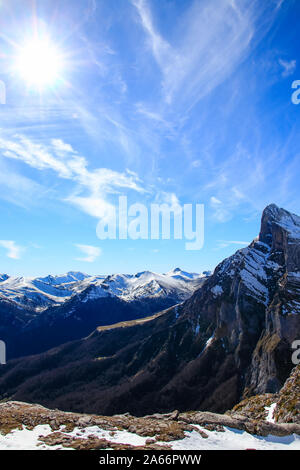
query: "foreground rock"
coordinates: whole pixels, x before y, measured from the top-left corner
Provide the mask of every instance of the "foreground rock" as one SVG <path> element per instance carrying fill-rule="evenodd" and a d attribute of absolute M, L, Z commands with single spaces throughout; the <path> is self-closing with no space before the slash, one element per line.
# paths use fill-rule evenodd
<path fill-rule="evenodd" d="M 45 437 L 40 438 L 41 443 L 45 443 L 50 446 L 60 445 L 67 448 L 92 450 L 103 449 L 146 449 L 150 450 L 163 449 L 169 449 L 168 445 L 159 444 L 155 442 L 166 443 L 184 438 L 186 432 L 196 431 L 203 438 L 207 438 L 207 434 L 191 424 L 181 420 L 177 421 L 168 415 L 161 415 L 138 418 L 126 414 L 109 417 L 68 413 L 57 410 L 50 410 L 39 405 L 32 405 L 20 402 L 8 402 L 0 404 L 0 433 L 7 434 L 14 430 L 25 427 L 31 430 L 40 425 L 49 425 L 52 432 Z M 100 439 L 95 436 L 90 435 L 85 438 L 67 435 L 75 429 L 84 430 L 95 426 L 109 432 L 112 437 L 118 431 L 125 431 L 146 438 L 144 446 L 135 446 L 113 442 L 108 439 Z"/>
<path fill-rule="evenodd" d="M 8 435 L 18 429 L 34 430 L 39 426 L 49 426 L 49 431 L 38 438 L 37 447 L 76 449 L 77 450 L 99 450 L 103 449 L 124 450 L 165 450 L 172 449 L 174 442 L 186 439 L 186 436 L 196 432 L 199 440 L 207 440 L 211 432 L 218 433 L 225 433 L 227 428 L 244 431 L 250 434 L 260 436 L 276 436 L 281 437 L 298 434 L 300 437 L 300 425 L 295 423 L 271 423 L 261 419 L 254 419 L 233 411 L 231 416 L 207 412 L 197 412 L 181 413 L 177 411 L 167 414 L 158 414 L 139 418 L 128 415 L 117 415 L 110 417 L 62 412 L 58 410 L 50 410 L 39 405 L 32 405 L 20 402 L 7 402 L 0 404 L 0 435 Z M 142 443 L 135 445 L 117 440 L 122 432 L 129 436 L 136 441 L 140 440 Z"/>

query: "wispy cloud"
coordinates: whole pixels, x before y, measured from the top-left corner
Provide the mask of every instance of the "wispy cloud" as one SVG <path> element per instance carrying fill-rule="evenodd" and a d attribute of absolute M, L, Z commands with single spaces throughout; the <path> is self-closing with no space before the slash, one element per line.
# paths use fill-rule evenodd
<path fill-rule="evenodd" d="M 64 142 L 63 140 L 59 139 L 52 139 L 51 143 L 53 147 L 53 148 L 58 156 L 62 156 L 62 157 L 69 153 L 73 153 L 74 154 L 76 153 L 70 144 Z"/>
<path fill-rule="evenodd" d="M 77 258 L 75 259 L 79 261 L 92 263 L 100 256 L 102 252 L 101 248 L 89 245 L 75 244 L 76 247 L 80 250 L 86 255 L 85 257 Z"/>
<path fill-rule="evenodd" d="M 49 189 L 45 188 L 40 184 L 10 168 L 6 165 L 4 159 L 0 159 L 0 185 L 1 187 L 0 198 L 21 207 L 25 208 L 31 205 L 37 204 L 39 200 L 42 200 L 47 194 L 49 197 Z"/>
<path fill-rule="evenodd" d="M 213 218 L 218 222 L 227 222 L 231 217 L 231 213 L 223 202 L 214 196 L 213 195 L 210 199 L 210 206 L 213 210 Z"/>
<path fill-rule="evenodd" d="M 203 189 L 210 199 L 209 203 L 212 210 L 212 216 L 218 223 L 226 222 L 243 210 L 246 216 L 258 215 L 267 204 L 274 202 L 289 207 L 290 200 L 297 197 L 291 192 L 295 184 L 295 173 L 298 162 L 298 153 L 287 163 L 287 155 L 289 151 L 290 141 L 282 143 L 274 137 L 266 141 L 264 131 L 257 126 L 253 135 L 252 142 L 248 143 L 247 148 L 242 142 L 237 142 L 229 153 L 224 155 L 221 161 L 212 161 L 208 176 L 208 183 L 204 184 Z M 290 139 L 293 139 L 293 132 L 290 132 Z"/>
<path fill-rule="evenodd" d="M 276 8 L 277 10 L 280 9 L 283 4 L 286 0 L 277 0 Z"/>
<path fill-rule="evenodd" d="M 180 45 L 171 43 L 165 39 L 155 26 L 152 12 L 147 0 L 131 0 L 140 17 L 140 22 L 148 38 L 149 45 L 162 73 L 162 85 L 165 101 L 169 104 L 179 102 L 187 108 L 191 107 L 225 80 L 239 63 L 244 59 L 257 27 L 257 23 L 262 17 L 262 10 L 256 2 L 249 4 L 232 0 L 218 0 L 214 2 L 206 0 L 200 2 L 195 0 L 176 26 L 181 37 Z"/>
<path fill-rule="evenodd" d="M 24 248 L 16 244 L 16 242 L 11 240 L 0 240 L 0 246 L 6 249 L 7 250 L 7 254 L 6 254 L 8 258 L 15 259 L 15 260 L 20 259 L 21 255 L 22 251 L 23 253 Z"/>
<path fill-rule="evenodd" d="M 218 245 L 218 248 L 226 248 L 233 245 L 242 246 L 247 246 L 251 243 L 247 241 L 241 241 L 223 240 L 219 240 L 217 241 Z"/>
<path fill-rule="evenodd" d="M 106 199 L 109 194 L 118 194 L 123 190 L 131 190 L 140 193 L 144 193 L 145 189 L 137 174 L 128 170 L 121 172 L 106 168 L 89 169 L 89 165 L 87 159 L 79 154 L 67 143 L 60 139 L 54 139 L 48 144 L 37 143 L 22 135 L 15 135 L 10 139 L 4 138 L 0 138 L 0 148 L 4 157 L 21 161 L 29 166 L 38 170 L 51 170 L 60 178 L 69 180 L 76 183 L 76 190 L 64 200 L 71 203 L 88 214 L 99 218 L 104 216 L 110 210 L 112 206 Z"/>
<path fill-rule="evenodd" d="M 87 214 L 93 217 L 100 219 L 105 219 L 107 222 L 114 213 L 114 206 L 99 195 L 81 196 L 74 194 L 65 199 L 65 200 L 78 208 Z"/>
<path fill-rule="evenodd" d="M 132 191 L 141 195 L 154 194 L 156 202 L 166 204 L 173 210 L 177 210 L 179 206 L 179 200 L 174 192 L 159 191 L 157 187 L 149 185 L 149 187 L 141 180 L 136 172 L 126 169 L 123 173 L 107 168 L 90 169 L 87 159 L 76 152 L 72 146 L 61 139 L 53 139 L 47 143 L 38 143 L 22 135 L 15 134 L 9 139 L 0 137 L 0 147 L 3 157 L 20 161 L 40 171 L 50 170 L 57 176 L 62 179 L 68 180 L 74 183 L 74 189 L 62 200 L 76 207 L 90 216 L 108 221 L 114 215 L 114 204 L 109 200 L 109 196 L 115 196 Z"/>

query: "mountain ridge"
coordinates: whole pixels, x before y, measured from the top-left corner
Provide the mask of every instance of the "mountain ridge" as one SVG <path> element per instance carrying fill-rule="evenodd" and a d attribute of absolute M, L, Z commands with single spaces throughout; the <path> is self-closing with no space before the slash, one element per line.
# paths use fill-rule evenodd
<path fill-rule="evenodd" d="M 188 286 L 193 280 L 196 285 L 198 280 L 208 276 L 208 272 L 200 274 L 196 273 L 188 273 L 177 268 L 164 274 L 160 274 L 148 271 L 144 271 L 136 274 L 128 274 L 90 275 L 80 272 L 71 271 L 62 275 L 50 275 L 43 277 L 12 277 L 6 274 L 0 274 L 0 299 L 13 300 L 18 306 L 27 308 L 37 312 L 44 310 L 50 306 L 62 304 L 73 296 L 77 295 L 92 285 L 99 287 L 103 285 L 111 294 L 125 298 L 127 294 L 130 295 L 131 285 L 133 280 L 137 281 L 133 287 L 141 287 L 151 281 L 158 281 L 168 284 L 181 291 L 184 297 L 184 291 L 188 294 Z M 113 280 L 118 290 L 110 290 Z M 121 285 L 118 286 L 118 280 Z"/>
<path fill-rule="evenodd" d="M 90 276 L 80 273 L 69 273 L 64 276 L 37 278 L 26 283 L 23 278 L 2 281 L 2 288 L 8 292 L 7 284 L 16 289 L 10 291 L 13 298 L 1 295 L 1 282 L 0 286 L 0 338 L 6 342 L 8 359 L 42 352 L 71 340 L 78 339 L 91 333 L 97 326 L 132 320 L 144 317 L 181 302 L 190 296 L 196 288 L 206 281 L 208 275 L 180 272 L 180 278 L 171 271 L 166 274 L 159 274 L 146 271 L 135 275 L 116 274 L 107 276 Z M 47 303 L 46 295 L 50 298 L 52 304 Z M 37 293 L 39 288 L 44 290 L 42 294 Z M 29 298 L 32 294 L 34 298 L 34 303 Z M 40 286 L 46 278 L 47 282 Z M 53 297 L 58 292 L 59 297 Z M 21 302 L 17 302 L 21 296 Z"/>

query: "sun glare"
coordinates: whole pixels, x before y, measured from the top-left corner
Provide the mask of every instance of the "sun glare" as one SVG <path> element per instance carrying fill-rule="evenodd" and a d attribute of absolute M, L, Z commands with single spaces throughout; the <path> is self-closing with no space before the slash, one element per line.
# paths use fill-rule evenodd
<path fill-rule="evenodd" d="M 17 59 L 16 68 L 22 79 L 30 86 L 35 86 L 39 88 L 43 88 L 55 85 L 59 79 L 61 75 L 63 64 L 62 56 L 60 52 L 49 40 L 45 39 L 43 40 L 39 39 L 28 43 L 20 49 Z"/>

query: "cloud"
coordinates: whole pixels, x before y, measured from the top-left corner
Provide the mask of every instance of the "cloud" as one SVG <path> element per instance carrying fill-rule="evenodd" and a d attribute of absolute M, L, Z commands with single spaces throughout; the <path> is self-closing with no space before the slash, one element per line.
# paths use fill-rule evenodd
<path fill-rule="evenodd" d="M 211 0 L 193 1 L 190 7 L 181 16 L 180 22 L 175 24 L 181 39 L 180 43 L 173 44 L 165 39 L 155 26 L 152 12 L 146 0 L 132 0 L 140 19 L 140 23 L 147 35 L 149 46 L 162 74 L 162 89 L 166 103 L 179 105 L 189 109 L 224 81 L 245 58 L 252 40 L 260 24 L 264 19 L 263 10 L 257 2 L 248 3 L 231 0 L 217 0 L 211 3 Z M 264 27 L 267 31 L 267 23 Z"/>
<path fill-rule="evenodd" d="M 45 145 L 33 142 L 25 136 L 21 135 L 15 134 L 11 140 L 0 138 L 0 147 L 3 151 L 3 156 L 12 159 L 20 160 L 32 167 L 39 170 L 52 169 L 62 178 L 72 178 L 72 171 L 67 162 L 63 161 L 60 157 L 52 153 L 50 149 L 45 146 Z M 79 157 L 73 157 L 72 161 Z"/>
<path fill-rule="evenodd" d="M 170 122 L 168 121 L 158 112 L 149 109 L 142 103 L 140 102 L 136 104 L 136 112 L 143 116 L 144 117 L 148 120 L 150 120 L 157 124 L 158 125 L 156 126 L 163 127 L 167 130 L 172 133 L 174 132 L 174 125 Z"/>
<path fill-rule="evenodd" d="M 114 212 L 114 206 L 103 199 L 103 198 L 91 196 L 89 197 L 80 197 L 75 195 L 67 197 L 65 200 L 76 206 L 81 210 L 91 216 L 96 218 L 108 220 L 112 216 Z"/>
<path fill-rule="evenodd" d="M 295 72 L 297 64 L 296 60 L 292 60 L 288 61 L 281 59 L 279 59 L 279 63 L 283 68 L 282 76 L 285 77 L 287 77 L 291 75 Z"/>
<path fill-rule="evenodd" d="M 211 206 L 214 207 L 220 207 L 218 206 L 222 205 L 222 202 L 214 196 L 213 195 L 210 199 Z"/>
<path fill-rule="evenodd" d="M 239 241 L 219 240 L 217 241 L 218 245 L 218 248 L 225 248 L 234 245 L 248 246 L 251 243 L 247 241 Z"/>
<path fill-rule="evenodd" d="M 88 162 L 85 157 L 79 155 L 71 146 L 60 139 L 52 139 L 48 145 L 44 143 L 37 143 L 22 135 L 15 134 L 11 139 L 6 139 L 0 137 L 0 147 L 3 157 L 21 161 L 31 167 L 41 171 L 46 170 L 50 170 L 56 173 L 59 178 L 66 179 L 76 183 L 77 187 L 76 191 L 64 200 L 75 205 L 81 210 L 94 217 L 98 218 L 103 216 L 113 207 L 105 200 L 109 194 L 118 194 L 123 190 L 131 190 L 140 193 L 146 193 L 141 181 L 136 173 L 128 170 L 120 172 L 106 168 L 89 169 Z"/>
<path fill-rule="evenodd" d="M 140 185 L 140 181 L 136 173 L 127 171 L 123 172 L 119 172 L 106 168 L 100 168 L 92 170 L 88 170 L 88 162 L 85 157 L 80 156 L 74 151 L 70 145 L 65 143 L 59 139 L 53 139 L 50 146 L 34 142 L 23 135 L 15 134 L 11 140 L 0 138 L 0 147 L 3 151 L 3 156 L 7 158 L 19 160 L 38 170 L 53 170 L 59 177 L 72 180 L 79 183 L 89 189 L 96 191 L 101 188 L 106 192 L 116 193 L 116 188 L 122 188 L 131 189 L 140 192 L 145 192 L 144 188 Z"/>
<path fill-rule="evenodd" d="M 168 192 L 164 191 L 161 191 L 156 194 L 155 201 L 155 203 L 161 205 L 165 205 L 168 209 L 169 210 L 175 214 L 179 214 L 179 216 L 182 212 L 182 207 L 178 198 L 175 193 Z"/>
<path fill-rule="evenodd" d="M 296 176 L 299 163 L 299 153 L 294 153 L 297 133 L 296 127 L 290 131 L 289 138 L 283 142 L 274 135 L 266 140 L 265 130 L 263 126 L 255 125 L 255 131 L 252 135 L 252 140 L 247 143 L 238 141 L 222 155 L 222 160 L 215 158 L 209 163 L 209 168 L 206 173 L 204 183 L 202 187 L 208 198 L 212 213 L 212 217 L 219 223 L 225 222 L 243 211 L 245 220 L 249 221 L 258 218 L 261 212 L 270 202 L 274 202 L 282 207 L 289 207 L 295 210 L 290 201 L 297 200 L 298 196 L 293 188 L 296 188 Z M 294 158 L 289 158 L 290 153 Z"/>
<path fill-rule="evenodd" d="M 229 210 L 226 207 L 223 202 L 214 196 L 213 195 L 210 199 L 210 205 L 213 210 L 213 218 L 218 222 L 222 222 L 220 223 L 226 222 L 231 219 L 231 214 Z"/>
<path fill-rule="evenodd" d="M 49 192 L 46 188 L 21 174 L 11 170 L 5 163 L 4 159 L 0 159 L 0 183 L 1 189 L 0 194 L 0 198 L 21 207 L 27 207 L 38 203 L 38 201 L 42 200 L 46 194 L 49 196 Z"/>
<path fill-rule="evenodd" d="M 61 155 L 59 156 L 63 155 L 63 156 L 69 153 L 73 153 L 74 154 L 76 153 L 70 144 L 66 143 L 60 139 L 53 139 L 52 138 L 51 143 L 56 154 Z"/>
<path fill-rule="evenodd" d="M 99 247 L 96 247 L 89 245 L 75 244 L 76 247 L 83 252 L 86 256 L 82 258 L 77 258 L 75 259 L 79 261 L 92 263 L 101 255 L 102 251 Z"/>
<path fill-rule="evenodd" d="M 16 242 L 11 240 L 0 240 L 0 246 L 6 249 L 7 251 L 7 257 L 15 260 L 20 259 L 22 251 L 24 250 L 24 248 L 16 244 Z"/>
<path fill-rule="evenodd" d="M 72 205 L 89 216 L 100 219 L 105 223 L 109 222 L 116 212 L 115 201 L 117 196 L 124 194 L 129 195 L 130 191 L 143 195 L 155 194 L 155 202 L 167 204 L 176 213 L 181 210 L 178 198 L 173 192 L 161 191 L 154 185 L 146 185 L 139 177 L 137 173 L 128 169 L 121 172 L 107 168 L 90 168 L 87 159 L 81 155 L 68 143 L 60 139 L 54 139 L 42 143 L 34 141 L 23 135 L 15 134 L 10 138 L 0 137 L 0 150 L 2 150 L 2 157 L 7 160 L 17 160 L 39 171 L 52 171 L 57 177 L 72 182 L 74 186 L 67 195 L 61 196 L 61 200 Z"/>
<path fill-rule="evenodd" d="M 281 8 L 281 7 L 285 1 L 286 0 L 277 0 L 276 8 L 277 10 Z"/>

